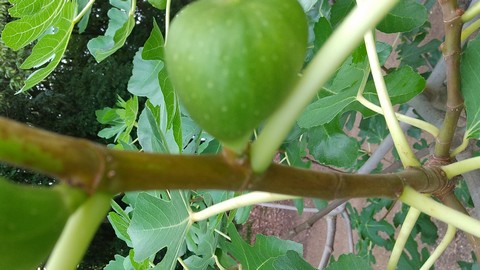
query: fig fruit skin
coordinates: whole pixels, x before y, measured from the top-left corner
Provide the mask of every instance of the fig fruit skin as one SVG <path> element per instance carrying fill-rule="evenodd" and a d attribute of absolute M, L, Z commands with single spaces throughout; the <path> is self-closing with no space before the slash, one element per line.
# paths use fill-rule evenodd
<path fill-rule="evenodd" d="M 297 0 L 199 0 L 185 7 L 173 20 L 168 36 L 165 52 L 167 70 L 180 99 L 192 118 L 205 130 L 217 138 L 225 145 L 234 150 L 241 151 L 248 141 L 253 130 L 278 108 L 291 91 L 303 64 L 307 45 L 308 27 L 305 13 Z"/>

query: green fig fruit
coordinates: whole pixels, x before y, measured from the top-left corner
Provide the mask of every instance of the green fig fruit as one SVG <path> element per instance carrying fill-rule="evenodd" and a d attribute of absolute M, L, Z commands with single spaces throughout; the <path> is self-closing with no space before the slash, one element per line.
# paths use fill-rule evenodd
<path fill-rule="evenodd" d="M 165 60 L 168 73 L 181 101 L 191 116 L 198 124 L 228 147 L 238 152 L 242 151 L 249 139 L 253 130 L 277 108 L 287 96 L 296 80 L 303 64 L 307 45 L 307 26 L 306 15 L 297 0 L 198 0 L 184 8 L 173 20 L 167 39 L 165 50 Z"/>

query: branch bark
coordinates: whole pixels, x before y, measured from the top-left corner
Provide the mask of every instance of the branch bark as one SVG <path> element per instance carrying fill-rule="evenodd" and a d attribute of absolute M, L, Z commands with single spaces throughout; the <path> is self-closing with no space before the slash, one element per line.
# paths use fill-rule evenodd
<path fill-rule="evenodd" d="M 439 0 L 443 15 L 445 34 L 445 41 L 441 48 L 446 65 L 447 93 L 447 110 L 443 124 L 439 135 L 436 140 L 434 155 L 438 158 L 443 159 L 450 159 L 450 148 L 460 115 L 464 107 L 463 98 L 460 89 L 460 80 L 461 76 L 460 71 L 461 41 L 461 34 L 463 23 L 461 19 L 462 12 L 459 8 L 456 0 Z"/>
<path fill-rule="evenodd" d="M 18 166 L 53 176 L 92 193 L 99 191 L 113 193 L 136 190 L 163 189 L 207 189 L 267 191 L 276 193 L 332 199 L 362 197 L 398 197 L 407 184 L 418 191 L 431 193 L 442 188 L 449 182 L 440 168 L 413 168 L 393 174 L 364 175 L 306 170 L 274 164 L 272 164 L 264 174 L 256 174 L 251 171 L 249 157 L 236 157 L 228 155 L 173 155 L 120 151 L 83 140 L 60 135 L 30 127 L 4 118 L 0 118 L 0 160 Z"/>

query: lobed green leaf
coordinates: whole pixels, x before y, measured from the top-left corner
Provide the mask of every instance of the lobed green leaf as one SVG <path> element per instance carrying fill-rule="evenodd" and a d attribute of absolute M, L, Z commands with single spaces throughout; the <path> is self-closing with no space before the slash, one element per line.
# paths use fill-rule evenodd
<path fill-rule="evenodd" d="M 339 127 L 330 124 L 310 129 L 308 134 L 309 138 L 308 148 L 310 153 L 321 163 L 343 168 L 353 168 L 357 160 L 360 147 L 357 140 L 345 134 Z"/>
<path fill-rule="evenodd" d="M 90 6 L 77 25 L 79 33 L 83 33 L 85 30 L 88 24 L 89 19 L 91 12 L 91 6 Z M 80 11 L 84 9 L 89 1 L 90 0 L 77 0 L 77 2 L 78 10 Z"/>
<path fill-rule="evenodd" d="M 183 254 L 185 249 L 185 237 L 192 224 L 189 215 L 190 210 L 187 199 L 183 191 L 170 191 L 171 201 L 163 200 L 145 193 L 139 193 L 136 205 L 131 222 L 130 226 L 127 231 L 131 238 L 134 249 L 136 252 L 134 257 L 136 261 L 142 261 L 155 254 L 162 249 L 166 247 L 167 249 L 166 253 L 159 265 L 160 269 L 175 269 L 177 262 L 177 258 Z"/>
<path fill-rule="evenodd" d="M 38 38 L 54 25 L 55 27 L 58 20 L 64 13 L 64 9 L 70 10 L 70 6 L 75 6 L 73 2 L 60 0 L 36 0 L 34 1 L 26 0 L 13 1 L 15 5 L 9 9 L 9 12 L 12 17 L 17 17 L 21 19 L 10 22 L 5 27 L 2 33 L 2 39 L 6 45 L 15 50 L 17 50 L 24 47 Z"/>
<path fill-rule="evenodd" d="M 367 270 L 372 270 L 372 268 L 366 260 L 362 257 L 358 256 L 354 254 L 342 254 L 336 261 L 333 259 L 329 266 L 324 270 L 342 270 L 346 269 Z"/>
<path fill-rule="evenodd" d="M 280 257 L 286 255 L 288 251 L 292 251 L 298 254 L 303 254 L 302 246 L 298 243 L 292 241 L 284 240 L 274 237 L 261 235 L 257 235 L 255 246 L 251 246 L 242 239 L 234 226 L 230 225 L 227 230 L 232 241 L 224 243 L 226 251 L 238 260 L 242 265 L 244 269 L 275 269 L 274 266 L 275 261 Z M 298 262 L 298 257 L 290 256 L 282 259 L 285 264 L 288 261 L 292 263 Z"/>
<path fill-rule="evenodd" d="M 113 7 L 108 11 L 109 23 L 104 36 L 100 36 L 93 39 L 88 42 L 87 46 L 90 52 L 98 62 L 100 62 L 121 48 L 130 34 L 135 24 L 134 11 L 135 7 L 132 2 L 132 0 L 110 0 L 110 3 Z"/>
<path fill-rule="evenodd" d="M 66 49 L 74 25 L 73 21 L 76 9 L 76 3 L 68 1 L 35 1 L 30 5 L 26 5 L 24 1 L 21 1 L 10 10 L 13 14 L 22 18 L 7 24 L 2 34 L 2 38 L 7 45 L 14 49 L 20 49 L 38 38 L 38 42 L 34 47 L 31 54 L 20 67 L 24 69 L 36 68 L 48 63 L 46 66 L 37 70 L 28 77 L 20 92 L 26 91 L 40 82 L 48 76 L 57 66 L 60 62 Z"/>

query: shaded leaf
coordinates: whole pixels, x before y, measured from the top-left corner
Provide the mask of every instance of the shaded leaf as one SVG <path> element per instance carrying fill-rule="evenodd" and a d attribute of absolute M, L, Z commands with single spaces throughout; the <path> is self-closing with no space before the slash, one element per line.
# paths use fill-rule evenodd
<path fill-rule="evenodd" d="M 309 139 L 308 144 L 309 153 L 314 156 L 317 161 L 323 164 L 326 164 L 344 168 L 353 168 L 357 160 L 360 147 L 357 140 L 345 134 L 339 127 L 331 125 L 326 126 L 320 126 L 309 130 L 308 135 Z"/>
<path fill-rule="evenodd" d="M 274 262 L 278 257 L 286 255 L 289 250 L 293 251 L 299 254 L 303 253 L 301 244 L 291 241 L 279 239 L 275 237 L 261 235 L 257 235 L 255 245 L 251 246 L 242 239 L 233 225 L 228 226 L 228 233 L 232 241 L 225 243 L 225 248 L 229 254 L 236 258 L 242 265 L 244 269 L 260 269 L 264 270 L 271 269 L 275 269 L 273 265 Z"/>
<path fill-rule="evenodd" d="M 201 135 L 202 130 L 201 129 L 191 118 L 187 117 L 182 117 L 182 122 L 181 120 L 182 128 L 182 139 L 183 151 L 181 152 L 185 153 L 192 154 L 197 152 L 201 139 L 202 138 L 199 138 Z"/>
<path fill-rule="evenodd" d="M 404 66 L 386 75 L 384 78 L 390 99 L 393 105 L 405 103 L 423 91 L 425 87 L 426 83 L 425 79 L 408 66 Z M 376 92 L 375 86 L 373 81 L 367 81 L 363 95 L 366 99 L 378 105 L 379 105 L 378 96 Z M 344 110 L 356 110 L 361 112 L 366 117 L 374 115 L 375 113 L 367 109 L 357 102 L 355 102 Z"/>
<path fill-rule="evenodd" d="M 309 270 L 313 270 L 317 269 L 313 267 L 304 259 L 296 252 L 290 250 L 288 251 L 287 251 L 286 255 L 278 257 L 279 258 L 275 259 L 273 265 L 275 270 L 290 270 L 294 269 Z"/>
<path fill-rule="evenodd" d="M 247 222 L 248 218 L 253 207 L 254 206 L 251 205 L 243 207 L 237 209 L 235 213 L 235 222 L 238 224 L 245 224 L 243 223 Z"/>
<path fill-rule="evenodd" d="M 344 110 L 345 108 L 356 100 L 357 88 L 354 86 L 343 90 L 337 94 L 330 96 L 325 97 L 318 100 L 308 106 L 298 120 L 298 125 L 303 128 L 311 128 L 319 126 L 328 123 L 336 116 Z"/>
<path fill-rule="evenodd" d="M 402 254 L 398 263 L 398 269 L 420 269 L 422 265 L 423 265 L 430 255 L 426 247 L 423 247 L 419 253 L 418 243 L 413 238 L 409 237 L 406 243 L 404 252 Z"/>
<path fill-rule="evenodd" d="M 302 168 L 310 168 L 311 164 L 311 162 L 309 161 L 305 161 L 304 158 L 305 158 L 307 154 L 306 152 L 307 142 L 303 140 L 302 141 L 296 140 L 295 140 L 287 144 L 285 150 L 288 157 L 289 165 L 292 166 Z"/>
<path fill-rule="evenodd" d="M 366 270 L 371 270 L 373 269 L 365 259 L 361 257 L 354 254 L 344 254 L 339 257 L 337 261 L 333 260 L 325 270 L 343 270 L 347 269 Z"/>
<path fill-rule="evenodd" d="M 385 65 L 386 62 L 392 51 L 392 46 L 389 44 L 382 42 L 377 41 L 376 44 L 376 49 L 378 56 L 380 64 L 381 65 Z"/>
<path fill-rule="evenodd" d="M 426 21 L 421 27 L 415 29 L 410 32 L 402 34 L 402 38 L 403 42 L 398 45 L 397 50 L 398 54 L 398 58 L 401 62 L 400 66 L 408 65 L 415 69 L 426 65 L 430 66 L 434 63 L 436 63 L 441 56 L 441 52 L 438 49 L 441 43 L 441 41 L 437 39 L 427 40 L 426 39 L 429 34 L 430 22 Z"/>
<path fill-rule="evenodd" d="M 360 128 L 359 137 L 366 138 L 367 142 L 374 144 L 378 144 L 382 142 L 385 137 L 389 134 L 386 124 L 384 116 L 380 115 L 375 116 L 370 118 L 363 118 L 360 123 L 359 128 Z"/>
<path fill-rule="evenodd" d="M 324 17 L 321 17 L 315 25 L 313 29 L 315 37 L 314 44 L 313 52 L 316 53 L 326 41 L 333 31 L 329 21 Z"/>
<path fill-rule="evenodd" d="M 302 215 L 304 208 L 304 199 L 302 198 L 298 198 L 293 200 L 294 205 L 297 209 L 298 214 L 301 215 Z"/>
<path fill-rule="evenodd" d="M 310 128 L 322 125 L 328 123 L 348 106 L 356 100 L 356 95 L 364 74 L 365 70 L 359 67 L 359 65 L 352 64 L 352 60 L 350 57 L 341 67 L 330 84 L 325 85 L 320 93 L 324 95 L 324 96 L 310 104 L 304 111 L 297 121 L 298 125 L 302 128 Z"/>
<path fill-rule="evenodd" d="M 407 32 L 411 30 L 424 24 L 428 17 L 427 9 L 421 4 L 416 0 L 403 0 L 398 2 L 398 3 L 386 16 L 377 26 L 377 29 L 385 33 Z"/>
<path fill-rule="evenodd" d="M 85 30 L 88 24 L 89 19 L 91 12 L 91 6 L 90 6 L 85 13 L 77 25 L 79 33 L 83 33 Z M 89 1 L 90 0 L 77 0 L 78 11 L 80 12 L 80 11 L 84 9 Z"/>
<path fill-rule="evenodd" d="M 331 11 L 330 18 L 330 22 L 334 28 L 342 21 L 345 17 L 355 6 L 355 1 L 353 0 L 339 0 L 334 2 L 336 3 L 332 6 Z"/>
<path fill-rule="evenodd" d="M 52 250 L 68 218 L 86 198 L 86 195 L 81 191 L 62 185 L 58 185 L 52 188 L 37 187 L 15 184 L 8 182 L 3 177 L 0 181 L 0 243 L 0 269 L 7 269 L 26 270 L 37 269 L 38 266 L 45 261 Z"/>
<path fill-rule="evenodd" d="M 154 7 L 158 9 L 163 10 L 166 8 L 166 0 L 148 0 L 149 3 Z"/>

